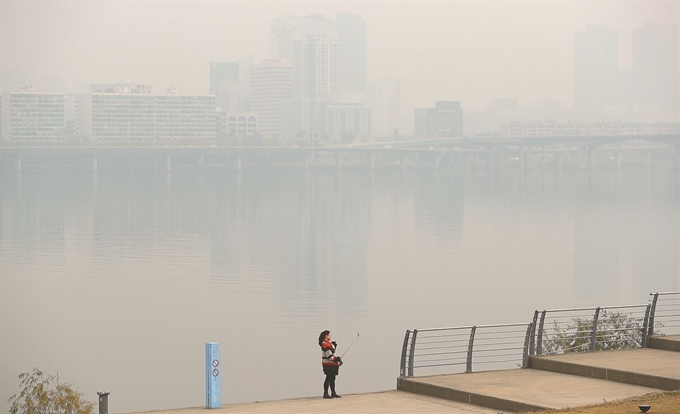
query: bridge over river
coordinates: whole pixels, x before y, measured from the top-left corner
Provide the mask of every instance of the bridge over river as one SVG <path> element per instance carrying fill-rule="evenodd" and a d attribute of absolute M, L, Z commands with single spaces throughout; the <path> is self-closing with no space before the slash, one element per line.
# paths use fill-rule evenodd
<path fill-rule="evenodd" d="M 170 173 L 174 165 L 213 166 L 230 166 L 240 171 L 243 167 L 256 165 L 293 166 L 306 169 L 331 166 L 338 170 L 359 167 L 373 170 L 377 167 L 396 166 L 403 169 L 411 167 L 477 169 L 516 169 L 549 168 L 562 169 L 565 163 L 576 168 L 595 168 L 600 167 L 619 168 L 630 163 L 648 168 L 658 163 L 673 168 L 680 168 L 680 133 L 674 134 L 658 134 L 579 136 L 440 138 L 421 140 L 386 141 L 334 146 L 235 146 L 225 147 L 213 145 L 135 145 L 124 143 L 119 145 L 65 146 L 35 146 L 21 145 L 0 147 L 0 161 L 4 171 L 21 173 L 25 164 L 86 166 L 96 173 L 102 165 L 135 165 L 152 166 Z"/>

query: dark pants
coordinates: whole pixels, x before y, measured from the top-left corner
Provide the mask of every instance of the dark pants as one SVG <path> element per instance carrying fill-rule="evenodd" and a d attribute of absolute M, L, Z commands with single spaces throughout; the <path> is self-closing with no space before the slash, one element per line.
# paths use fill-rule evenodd
<path fill-rule="evenodd" d="M 324 382 L 324 394 L 328 394 L 329 386 L 332 393 L 332 394 L 336 394 L 335 387 L 335 383 L 336 375 L 332 375 L 326 374 L 326 378 Z"/>

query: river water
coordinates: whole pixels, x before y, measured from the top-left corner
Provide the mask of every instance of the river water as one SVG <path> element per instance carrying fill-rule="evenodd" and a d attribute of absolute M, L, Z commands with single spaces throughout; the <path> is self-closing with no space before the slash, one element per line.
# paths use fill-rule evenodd
<path fill-rule="evenodd" d="M 222 402 L 231 403 L 321 395 L 323 379 L 316 340 L 320 331 L 330 328 L 341 352 L 361 333 L 338 377 L 338 392 L 345 393 L 394 389 L 405 329 L 478 324 L 529 322 L 535 309 L 647 303 L 651 291 L 680 291 L 680 174 L 671 171 L 519 172 L 319 172 L 246 170 L 240 175 L 227 171 L 161 174 L 32 174 L 0 176 L 0 407 L 18 388 L 18 375 L 37 367 L 77 386 L 89 399 L 96 401 L 96 391 L 110 390 L 110 413 L 204 405 L 204 343 L 217 340 L 222 348 Z"/>

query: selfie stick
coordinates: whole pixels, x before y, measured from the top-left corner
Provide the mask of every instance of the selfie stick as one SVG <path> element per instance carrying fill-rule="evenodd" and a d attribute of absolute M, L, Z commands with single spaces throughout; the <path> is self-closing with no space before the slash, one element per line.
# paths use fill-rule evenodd
<path fill-rule="evenodd" d="M 344 352 L 341 356 L 340 358 L 342 359 L 344 356 L 349 350 L 353 345 L 359 337 L 360 336 L 358 332 L 357 335 L 353 342 L 350 345 Z"/>

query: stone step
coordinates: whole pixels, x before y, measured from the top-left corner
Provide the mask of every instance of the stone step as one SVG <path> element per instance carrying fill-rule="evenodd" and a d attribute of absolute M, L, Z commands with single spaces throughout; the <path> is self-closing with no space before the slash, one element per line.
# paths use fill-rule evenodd
<path fill-rule="evenodd" d="M 587 353 L 576 353 L 548 356 L 531 356 L 528 365 L 533 369 L 555 372 L 585 377 L 605 380 L 665 390 L 680 390 L 680 352 L 675 352 L 649 348 L 603 351 Z"/>
<path fill-rule="evenodd" d="M 648 347 L 658 349 L 676 352 L 680 352 L 680 335 L 675 335 L 671 336 L 652 336 L 648 338 Z"/>
<path fill-rule="evenodd" d="M 400 390 L 511 412 L 544 410 L 570 408 L 601 403 L 661 391 L 660 389 L 627 384 L 561 373 L 530 369 L 515 369 L 511 370 L 421 377 L 399 378 L 396 387 Z"/>

